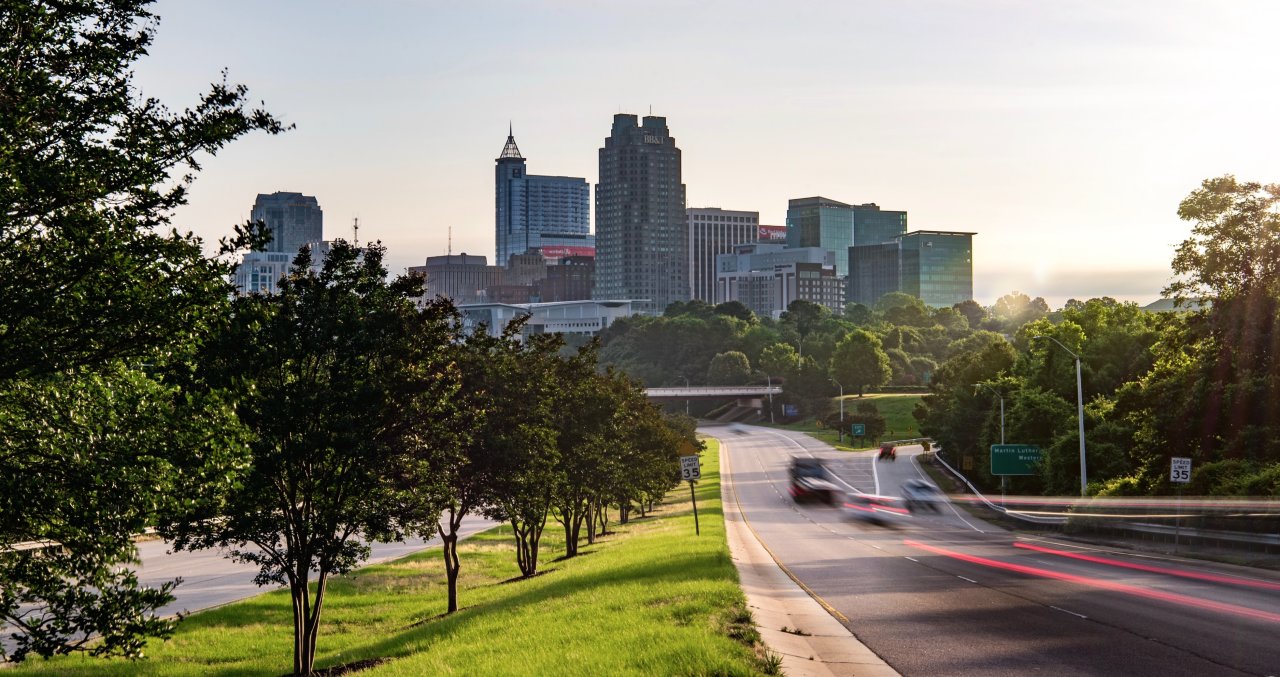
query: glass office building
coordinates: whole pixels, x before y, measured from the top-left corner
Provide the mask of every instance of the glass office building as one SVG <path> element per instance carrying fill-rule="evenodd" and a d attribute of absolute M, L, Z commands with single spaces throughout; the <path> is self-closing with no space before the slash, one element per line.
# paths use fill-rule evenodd
<path fill-rule="evenodd" d="M 754 211 L 725 210 L 720 208 L 690 208 L 686 210 L 688 223 L 690 298 L 714 304 L 724 301 L 716 294 L 716 256 L 731 253 L 734 245 L 757 242 L 759 238 L 759 213 Z"/>
<path fill-rule="evenodd" d="M 915 231 L 897 237 L 891 243 L 850 247 L 847 260 L 852 271 L 848 279 L 847 301 L 872 306 L 886 292 L 903 292 L 915 296 L 931 307 L 948 307 L 973 298 L 972 253 L 972 237 L 975 232 Z"/>
<path fill-rule="evenodd" d="M 844 277 L 849 274 L 847 253 L 848 247 L 885 243 L 907 231 L 907 212 L 884 210 L 874 203 L 852 205 L 822 197 L 811 197 L 789 200 L 786 223 L 788 247 L 820 247 L 836 253 L 837 274 Z"/>
<path fill-rule="evenodd" d="M 260 251 L 288 254 L 291 261 L 303 245 L 323 241 L 323 213 L 315 197 L 291 192 L 276 192 L 271 194 L 258 194 L 251 211 L 251 220 L 264 222 L 272 235 L 271 241 Z"/>
<path fill-rule="evenodd" d="M 681 172 L 681 152 L 670 134 L 664 117 L 646 116 L 642 122 L 633 114 L 614 115 L 611 133 L 599 151 L 599 181 L 596 191 L 596 273 L 594 298 L 604 300 L 634 300 L 637 313 L 660 314 L 671 302 L 688 300 L 690 294 L 685 196 Z"/>
<path fill-rule="evenodd" d="M 511 256 L 546 246 L 565 246 L 594 247 L 594 238 L 590 235 L 589 186 L 584 178 L 532 175 L 527 174 L 526 160 L 521 154 L 510 132 L 500 156 L 495 161 L 495 218 L 496 265 L 506 267 Z"/>

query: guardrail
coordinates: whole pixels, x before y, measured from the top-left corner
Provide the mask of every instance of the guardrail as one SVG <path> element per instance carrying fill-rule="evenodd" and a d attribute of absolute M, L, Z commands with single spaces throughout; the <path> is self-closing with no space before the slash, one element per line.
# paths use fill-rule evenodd
<path fill-rule="evenodd" d="M 941 447 L 931 451 L 934 458 L 956 477 L 962 481 L 969 488 L 972 493 L 990 509 L 1010 517 L 1032 523 L 1046 525 L 1064 525 L 1068 518 L 1060 516 L 1038 516 L 1028 515 L 1015 511 L 1010 511 L 1003 506 L 995 504 L 988 499 L 961 473 L 948 464 L 939 454 Z"/>

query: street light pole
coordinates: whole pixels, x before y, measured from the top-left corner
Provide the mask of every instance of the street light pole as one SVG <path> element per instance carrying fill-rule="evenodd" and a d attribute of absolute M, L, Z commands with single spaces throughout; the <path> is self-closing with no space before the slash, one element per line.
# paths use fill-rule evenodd
<path fill-rule="evenodd" d="M 689 416 L 690 412 L 689 399 L 690 398 L 686 397 L 686 416 Z M 690 387 L 690 383 L 688 377 L 683 377 L 686 382 L 686 389 L 688 390 Z"/>
<path fill-rule="evenodd" d="M 1001 444 L 1005 445 L 1005 418 L 1004 399 L 1001 393 L 995 390 L 992 386 L 980 383 L 974 383 L 974 387 L 983 387 L 988 389 L 995 393 L 999 400 L 1000 408 L 1001 432 Z"/>
<path fill-rule="evenodd" d="M 1084 431 L 1081 362 L 1080 356 L 1056 339 L 1050 336 L 1032 336 L 1033 340 L 1044 338 L 1051 340 L 1075 358 L 1077 389 L 1080 468 L 1081 496 L 1087 496 L 1086 451 Z"/>
<path fill-rule="evenodd" d="M 843 387 L 838 381 L 833 378 L 829 379 L 838 386 L 840 390 L 840 418 L 838 430 L 839 438 L 839 442 L 843 444 L 843 428 L 845 424 L 844 419 L 844 406 Z"/>
<path fill-rule="evenodd" d="M 774 423 L 774 409 L 772 399 L 772 392 L 771 377 L 766 373 L 767 383 L 767 388 L 769 405 L 770 413 L 770 420 L 771 424 Z"/>

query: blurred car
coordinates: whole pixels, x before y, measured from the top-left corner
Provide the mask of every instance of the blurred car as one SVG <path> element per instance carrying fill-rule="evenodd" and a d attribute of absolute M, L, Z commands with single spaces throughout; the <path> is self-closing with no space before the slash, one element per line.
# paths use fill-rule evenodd
<path fill-rule="evenodd" d="M 886 516 L 880 509 L 882 505 L 878 496 L 859 493 L 851 493 L 844 496 L 841 506 L 844 516 L 848 519 L 854 519 L 879 525 L 886 524 Z"/>
<path fill-rule="evenodd" d="M 732 423 L 728 426 L 730 431 L 736 434 L 747 434 L 748 432 L 746 427 L 740 423 Z"/>
<path fill-rule="evenodd" d="M 843 498 L 843 491 L 835 484 L 828 479 L 827 471 L 819 459 L 808 457 L 793 457 L 789 471 L 790 479 L 790 495 L 797 503 L 808 502 L 818 502 L 829 505 L 836 505 Z"/>
<path fill-rule="evenodd" d="M 891 443 L 885 443 L 881 445 L 878 453 L 877 460 L 888 460 L 892 461 L 896 460 L 896 447 Z"/>
<path fill-rule="evenodd" d="M 945 496 L 938 487 L 922 479 L 913 479 L 905 481 L 901 488 L 902 495 L 907 508 L 912 512 L 921 511 L 940 512 L 942 504 L 946 501 Z"/>

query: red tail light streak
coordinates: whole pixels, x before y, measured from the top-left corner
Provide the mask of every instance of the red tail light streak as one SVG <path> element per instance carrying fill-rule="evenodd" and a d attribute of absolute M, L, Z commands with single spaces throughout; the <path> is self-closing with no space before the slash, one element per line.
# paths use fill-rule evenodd
<path fill-rule="evenodd" d="M 1280 624 L 1280 614 L 1173 593 L 1071 574 L 990 559 L 934 546 L 910 539 L 905 539 L 903 544 L 936 554 L 971 563 L 998 569 L 1071 583 L 1175 604 L 1257 619 Z"/>
<path fill-rule="evenodd" d="M 1061 550 L 1018 542 L 1013 547 L 1064 557 L 1111 566 L 1212 582 L 1274 590 L 1280 590 L 1280 584 L 1252 579 L 1199 572 L 1168 567 L 1162 567 L 1113 559 L 1077 552 Z"/>

